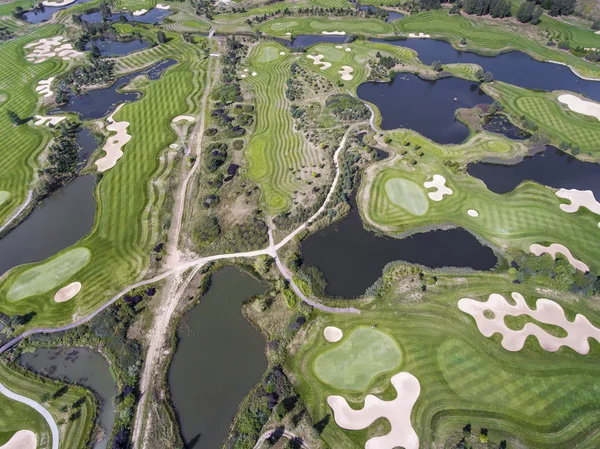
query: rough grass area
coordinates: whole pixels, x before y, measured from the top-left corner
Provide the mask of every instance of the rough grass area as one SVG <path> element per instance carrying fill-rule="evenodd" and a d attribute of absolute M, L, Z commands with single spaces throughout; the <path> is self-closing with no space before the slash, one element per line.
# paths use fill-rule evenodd
<path fill-rule="evenodd" d="M 385 182 L 385 191 L 389 199 L 392 203 L 405 209 L 410 213 L 414 215 L 422 215 L 426 213 L 428 208 L 428 200 L 422 188 L 414 182 L 401 178 L 392 178 Z"/>
<path fill-rule="evenodd" d="M 398 368 L 401 360 L 401 353 L 397 343 L 387 334 L 371 327 L 360 327 L 351 331 L 347 337 L 333 348 L 325 351 L 315 359 L 313 367 L 316 376 L 323 382 L 339 390 L 363 392 L 373 381 L 379 375 Z"/>

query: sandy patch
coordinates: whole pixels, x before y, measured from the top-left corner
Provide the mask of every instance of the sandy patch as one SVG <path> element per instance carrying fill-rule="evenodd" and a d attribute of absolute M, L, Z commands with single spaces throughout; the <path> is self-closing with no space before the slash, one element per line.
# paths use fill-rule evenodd
<path fill-rule="evenodd" d="M 169 145 L 169 148 L 174 149 L 178 148 L 178 146 L 175 142 L 174 144 Z"/>
<path fill-rule="evenodd" d="M 179 115 L 172 119 L 173 124 L 179 121 L 183 121 L 194 122 L 195 120 L 196 119 L 192 116 L 186 115 Z"/>
<path fill-rule="evenodd" d="M 64 36 L 56 36 L 51 38 L 44 38 L 34 42 L 32 42 L 24 46 L 25 49 L 30 49 L 30 52 L 25 57 L 27 61 L 35 63 L 35 64 L 43 62 L 52 57 L 58 56 L 65 60 L 69 60 L 75 57 L 83 55 L 84 53 L 74 50 L 71 44 L 62 43 Z"/>
<path fill-rule="evenodd" d="M 590 101 L 585 101 L 573 95 L 568 94 L 558 96 L 558 101 L 566 105 L 571 110 L 575 112 L 588 116 L 594 117 L 600 121 L 600 104 Z"/>
<path fill-rule="evenodd" d="M 81 289 L 82 285 L 80 282 L 73 282 L 62 288 L 58 290 L 54 296 L 54 301 L 58 303 L 66 302 L 71 299 L 78 294 Z"/>
<path fill-rule="evenodd" d="M 289 35 L 288 36 L 292 34 L 291 32 L 286 32 L 285 35 Z"/>
<path fill-rule="evenodd" d="M 248 76 L 245 74 L 241 74 L 240 76 L 241 78 L 245 78 Z"/>
<path fill-rule="evenodd" d="M 324 57 L 324 55 L 320 54 L 315 56 L 313 55 L 307 55 L 307 58 L 312 59 L 314 65 L 322 65 L 321 70 L 325 70 L 331 67 L 331 63 L 322 61 Z"/>
<path fill-rule="evenodd" d="M 51 77 L 45 80 L 40 80 L 36 89 L 37 92 L 44 97 L 51 97 L 53 93 L 53 92 L 50 88 L 51 83 L 52 83 L 55 78 Z"/>
<path fill-rule="evenodd" d="M 387 419 L 391 426 L 391 431 L 386 435 L 375 437 L 368 440 L 365 445 L 365 449 L 391 449 L 397 447 L 402 447 L 406 449 L 419 449 L 419 439 L 411 424 L 410 420 L 412 409 L 420 393 L 420 385 L 417 377 L 405 372 L 401 372 L 390 379 L 397 392 L 396 399 L 386 402 L 372 395 L 368 395 L 365 400 L 364 408 L 357 410 L 351 408 L 342 396 L 329 396 L 327 401 L 334 413 L 334 418 L 337 424 L 342 428 L 350 430 L 358 430 L 365 429 L 380 417 Z"/>
<path fill-rule="evenodd" d="M 50 1 L 42 1 L 42 5 L 50 7 L 60 7 L 68 5 L 73 3 L 77 0 L 65 0 L 56 2 Z"/>
<path fill-rule="evenodd" d="M 0 447 L 0 449 L 36 449 L 37 445 L 37 437 L 35 433 L 29 430 L 20 430 L 14 434 L 8 442 Z"/>
<path fill-rule="evenodd" d="M 542 298 L 537 300 L 535 310 L 530 309 L 522 295 L 513 291 L 512 296 L 517 305 L 510 305 L 503 296 L 495 293 L 490 295 L 487 303 L 468 298 L 459 299 L 458 306 L 460 310 L 473 316 L 479 330 L 484 336 L 489 337 L 496 333 L 500 333 L 503 337 L 501 345 L 507 350 L 514 352 L 522 349 L 529 334 L 535 336 L 543 349 L 550 352 L 556 352 L 561 346 L 568 346 L 580 354 L 586 355 L 590 349 L 588 338 L 594 338 L 600 342 L 600 330 L 592 325 L 585 316 L 578 314 L 572 323 L 565 316 L 563 308 L 556 302 Z M 506 315 L 511 316 L 527 315 L 540 322 L 561 327 L 567 332 L 567 337 L 557 337 L 550 334 L 534 323 L 529 322 L 520 330 L 511 330 L 506 325 L 504 319 Z M 494 318 L 487 318 L 483 312 L 487 310 L 491 310 L 494 314 Z"/>
<path fill-rule="evenodd" d="M 600 34 L 600 29 L 599 31 L 595 31 L 595 34 Z"/>
<path fill-rule="evenodd" d="M 44 126 L 44 125 L 48 126 L 55 125 L 59 123 L 63 120 L 67 118 L 66 116 L 45 116 L 35 115 L 34 118 L 35 120 L 33 124 L 37 126 Z"/>
<path fill-rule="evenodd" d="M 348 81 L 353 79 L 353 75 L 350 74 L 353 72 L 353 68 L 349 66 L 342 66 L 341 70 L 337 72 L 341 75 L 342 80 Z"/>
<path fill-rule="evenodd" d="M 473 209 L 469 209 L 468 211 L 467 209 L 467 214 L 472 217 L 477 217 L 479 216 L 479 212 L 478 211 Z"/>
<path fill-rule="evenodd" d="M 345 50 L 346 52 L 350 52 L 351 50 L 351 48 L 346 48 Z"/>
<path fill-rule="evenodd" d="M 343 335 L 343 334 L 342 330 L 337 327 L 331 326 L 327 326 L 324 330 L 324 335 L 325 339 L 329 342 L 337 342 L 342 339 Z"/>
<path fill-rule="evenodd" d="M 252 76 L 256 76 L 257 74 L 257 72 L 252 72 L 251 74 Z"/>
<path fill-rule="evenodd" d="M 140 10 L 135 11 L 131 14 L 134 16 L 140 16 L 145 14 L 149 11 L 145 9 L 142 9 Z"/>
<path fill-rule="evenodd" d="M 107 119 L 108 124 L 106 128 L 107 130 L 116 132 L 116 134 L 108 138 L 103 148 L 106 153 L 104 157 L 98 159 L 95 163 L 99 172 L 103 172 L 113 167 L 123 154 L 121 148 L 131 140 L 131 136 L 127 132 L 127 127 L 129 126 L 129 122 L 114 122 L 114 116 L 124 104 L 120 104 L 117 108 Z"/>
<path fill-rule="evenodd" d="M 340 45 L 336 45 L 335 48 L 337 49 L 341 49 L 344 47 Z"/>
<path fill-rule="evenodd" d="M 424 187 L 427 189 L 434 188 L 437 190 L 433 192 L 428 192 L 429 198 L 434 201 L 441 201 L 444 197 L 444 195 L 450 195 L 454 192 L 446 186 L 445 187 L 446 180 L 444 176 L 437 174 L 433 176 L 433 180 L 424 183 Z"/>
<path fill-rule="evenodd" d="M 218 57 L 221 55 L 218 53 L 210 53 L 209 56 L 212 57 Z"/>
<path fill-rule="evenodd" d="M 322 31 L 322 34 L 325 35 L 344 35 L 347 33 L 344 31 L 332 31 L 330 32 L 326 31 Z"/>
<path fill-rule="evenodd" d="M 575 189 L 561 189 L 555 193 L 560 198 L 570 200 L 571 204 L 560 204 L 560 207 L 564 212 L 571 213 L 577 212 L 580 207 L 584 207 L 594 213 L 600 215 L 600 204 L 595 198 L 593 192 L 589 190 L 583 191 Z"/>
<path fill-rule="evenodd" d="M 428 38 L 432 37 L 428 34 L 424 34 L 426 33 L 419 32 L 418 34 L 413 33 L 409 33 L 408 37 L 411 38 Z"/>
<path fill-rule="evenodd" d="M 168 10 L 170 9 L 170 5 L 163 5 L 159 3 L 155 6 L 158 9 L 164 10 Z"/>
<path fill-rule="evenodd" d="M 556 254 L 559 253 L 564 255 L 572 266 L 581 271 L 586 272 L 590 271 L 589 267 L 584 263 L 574 257 L 568 248 L 561 244 L 554 243 L 549 246 L 545 246 L 538 244 L 532 244 L 530 247 L 530 251 L 537 256 L 539 256 L 546 253 L 551 254 L 554 259 L 556 259 Z"/>
<path fill-rule="evenodd" d="M 283 55 L 287 54 L 283 51 L 282 51 L 278 54 Z"/>

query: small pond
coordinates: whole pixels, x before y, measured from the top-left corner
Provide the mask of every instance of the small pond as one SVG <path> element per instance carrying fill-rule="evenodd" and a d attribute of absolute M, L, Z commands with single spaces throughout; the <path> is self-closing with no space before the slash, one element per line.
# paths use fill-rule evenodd
<path fill-rule="evenodd" d="M 30 11 L 22 15 L 23 20 L 29 23 L 36 24 L 47 21 L 57 12 L 75 5 L 80 4 L 87 3 L 93 0 L 77 0 L 73 2 L 61 7 L 44 7 L 40 9 Z"/>
<path fill-rule="evenodd" d="M 402 239 L 378 236 L 370 231 L 365 230 L 354 199 L 351 202 L 352 208 L 348 215 L 338 222 L 306 238 L 301 245 L 301 253 L 305 263 L 315 266 L 322 271 L 327 281 L 326 293 L 332 296 L 355 297 L 362 295 L 382 274 L 383 269 L 388 262 L 403 261 L 420 264 L 433 268 L 448 267 L 466 267 L 478 270 L 489 270 L 496 265 L 497 259 L 493 251 L 488 247 L 481 244 L 474 236 L 464 229 L 439 230 L 416 234 Z"/>
<path fill-rule="evenodd" d="M 141 39 L 137 39 L 126 41 L 115 40 L 107 37 L 93 37 L 86 45 L 85 50 L 89 51 L 94 44 L 99 50 L 102 56 L 117 56 L 124 55 L 147 48 L 151 45 L 146 41 Z"/>
<path fill-rule="evenodd" d="M 400 128 L 406 128 L 414 130 L 427 137 L 439 143 L 446 144 L 456 144 L 464 141 L 469 135 L 469 128 L 454 118 L 455 111 L 460 108 L 471 108 L 479 104 L 490 104 L 494 101 L 480 89 L 479 84 L 453 77 L 445 78 L 434 81 L 424 80 L 413 74 L 398 73 L 395 79 L 388 83 L 367 82 L 362 84 L 358 87 L 357 93 L 360 98 L 374 104 L 379 108 L 382 118 L 381 128 L 385 130 Z"/>
<path fill-rule="evenodd" d="M 106 449 L 115 418 L 115 412 L 113 400 L 117 393 L 116 384 L 110 372 L 109 364 L 103 356 L 86 348 L 61 348 L 51 349 L 41 348 L 32 353 L 24 353 L 20 358 L 20 363 L 38 373 L 54 378 L 65 379 L 70 382 L 75 382 L 91 389 L 100 397 L 102 405 L 98 418 L 98 424 L 106 431 L 103 439 L 91 446 L 95 449 Z"/>
<path fill-rule="evenodd" d="M 140 16 L 135 16 L 131 13 L 113 13 L 109 20 L 115 22 L 119 21 L 120 17 L 123 16 L 130 22 L 147 23 L 147 24 L 160 23 L 173 11 L 155 8 Z M 102 14 L 99 11 L 81 15 L 82 20 L 89 22 L 103 22 Z"/>
<path fill-rule="evenodd" d="M 94 223 L 96 203 L 94 198 L 95 176 L 91 175 L 86 175 L 77 178 L 42 201 L 24 221 L 6 235 L 0 239 L 0 276 L 13 267 L 26 263 L 41 261 L 74 244 L 90 232 Z"/>
<path fill-rule="evenodd" d="M 319 43 L 330 43 L 341 44 L 345 42 L 348 36 L 342 35 L 301 35 L 295 36 L 293 41 L 291 42 L 284 40 L 280 41 L 289 47 L 293 49 L 307 47 Z"/>
<path fill-rule="evenodd" d="M 592 190 L 596 198 L 600 200 L 600 164 L 583 162 L 555 147 L 549 146 L 542 152 L 538 153 L 532 157 L 525 157 L 522 162 L 515 165 L 504 165 L 480 162 L 468 165 L 468 173 L 472 176 L 482 180 L 490 191 L 500 194 L 510 192 L 525 180 L 531 180 L 550 187 L 585 190 Z"/>
<path fill-rule="evenodd" d="M 78 155 L 79 164 L 81 167 L 85 165 L 93 153 L 98 147 L 99 143 L 90 129 L 86 128 L 82 128 L 78 133 L 76 138 L 76 142 L 81 148 Z"/>
<path fill-rule="evenodd" d="M 218 448 L 227 435 L 231 423 L 242 400 L 261 378 L 267 368 L 264 339 L 242 315 L 241 306 L 245 300 L 266 290 L 266 285 L 233 268 L 228 267 L 213 275 L 210 290 L 201 298 L 200 302 L 184 319 L 177 332 L 178 344 L 169 372 L 169 383 L 173 402 L 176 409 L 186 449 Z"/>

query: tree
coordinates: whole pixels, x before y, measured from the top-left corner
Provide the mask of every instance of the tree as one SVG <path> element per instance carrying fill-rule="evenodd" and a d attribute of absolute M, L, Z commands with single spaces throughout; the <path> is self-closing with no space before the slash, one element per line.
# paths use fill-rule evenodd
<path fill-rule="evenodd" d="M 100 57 L 101 55 L 99 48 L 95 45 L 92 45 L 90 49 L 91 55 L 93 59 L 96 59 Z"/>
<path fill-rule="evenodd" d="M 550 9 L 550 16 L 568 15 L 572 14 L 575 10 L 576 0 L 554 0 Z"/>
<path fill-rule="evenodd" d="M 519 22 L 526 23 L 530 22 L 532 18 L 533 12 L 536 6 L 534 2 L 526 1 L 521 4 L 517 13 L 517 19 Z"/>
<path fill-rule="evenodd" d="M 440 61 L 433 61 L 433 62 L 431 65 L 432 70 L 437 71 L 435 72 L 439 72 L 442 70 L 442 66 Z"/>
<path fill-rule="evenodd" d="M 492 82 L 494 80 L 493 75 L 492 73 L 488 71 L 488 72 L 485 73 L 483 77 L 483 82 L 486 83 Z"/>
<path fill-rule="evenodd" d="M 419 0 L 419 5 L 422 10 L 436 10 L 441 8 L 441 4 L 440 0 Z"/>
<path fill-rule="evenodd" d="M 509 0 L 498 0 L 491 4 L 490 13 L 493 18 L 503 18 L 511 16 L 511 4 Z"/>
<path fill-rule="evenodd" d="M 13 125 L 20 125 L 24 122 L 23 121 L 16 112 L 15 112 L 11 110 L 7 110 L 7 114 L 10 121 Z"/>
<path fill-rule="evenodd" d="M 52 397 L 52 396 L 49 392 L 45 392 L 45 393 L 41 395 L 40 400 L 41 403 L 47 403 Z"/>
<path fill-rule="evenodd" d="M 533 25 L 537 25 L 540 21 L 543 14 L 543 8 L 538 5 L 539 6 L 536 6 L 532 14 L 531 22 Z"/>
<path fill-rule="evenodd" d="M 167 39 L 165 33 L 162 31 L 158 31 L 157 34 L 157 38 L 158 42 L 162 44 L 167 42 Z"/>

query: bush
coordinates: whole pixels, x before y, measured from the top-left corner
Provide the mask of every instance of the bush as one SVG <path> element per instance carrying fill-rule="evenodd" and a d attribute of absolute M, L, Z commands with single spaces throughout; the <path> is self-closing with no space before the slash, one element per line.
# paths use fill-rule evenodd
<path fill-rule="evenodd" d="M 193 238 L 195 243 L 200 247 L 204 246 L 212 242 L 220 236 L 221 230 L 219 223 L 217 218 L 212 216 L 203 216 L 195 227 L 193 233 Z"/>
<path fill-rule="evenodd" d="M 212 93 L 211 98 L 216 101 L 219 101 L 224 104 L 229 104 L 235 102 L 240 94 L 240 89 L 238 85 L 231 83 L 232 84 L 223 85 L 216 88 Z"/>
<path fill-rule="evenodd" d="M 342 120 L 359 120 L 367 118 L 370 114 L 368 108 L 358 99 L 352 96 L 344 94 L 334 94 L 327 98 L 325 105 L 326 110 Z"/>
<path fill-rule="evenodd" d="M 210 172 L 214 172 L 226 162 L 227 156 L 228 145 L 225 143 L 212 143 L 205 149 L 204 154 L 204 160 L 205 168 Z"/>
<path fill-rule="evenodd" d="M 532 16 L 536 5 L 535 2 L 530 1 L 526 1 L 521 4 L 517 13 L 517 19 L 519 22 L 526 23 L 530 22 L 532 20 Z"/>

